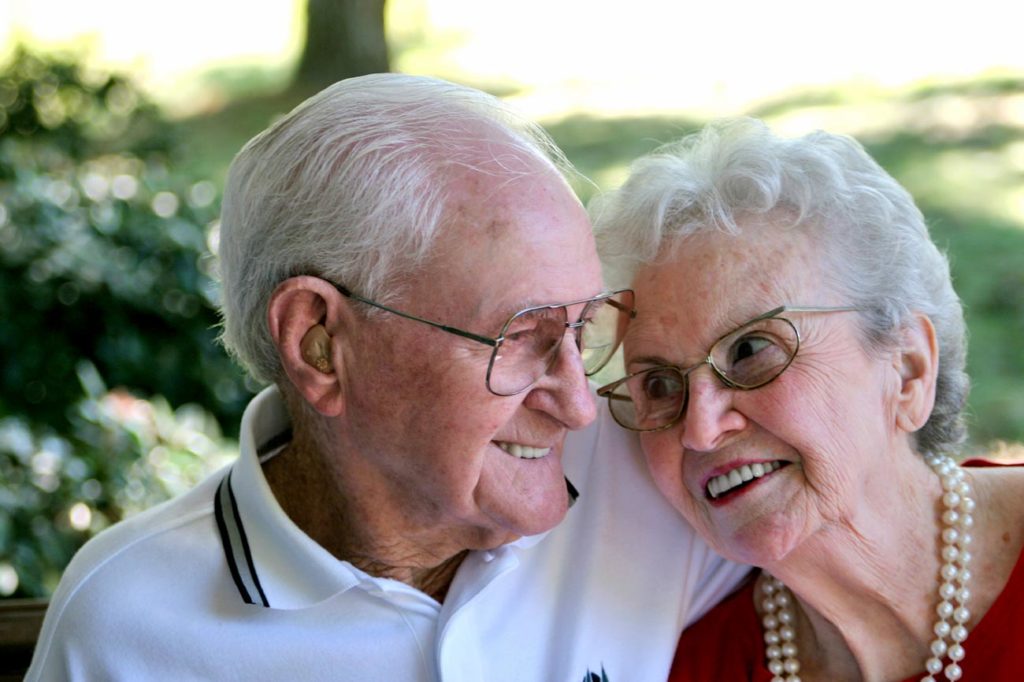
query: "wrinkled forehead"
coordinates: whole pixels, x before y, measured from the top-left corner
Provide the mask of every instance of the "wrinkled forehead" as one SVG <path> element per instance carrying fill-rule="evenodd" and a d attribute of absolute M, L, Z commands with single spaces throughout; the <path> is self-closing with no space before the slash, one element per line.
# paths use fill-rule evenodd
<path fill-rule="evenodd" d="M 509 314 L 525 307 L 579 300 L 599 293 L 602 289 L 600 267 L 589 219 L 580 202 L 559 173 L 551 166 L 534 161 L 519 168 L 510 162 L 513 172 L 481 172 L 475 169 L 463 172 L 451 197 L 434 250 L 422 269 L 421 278 L 432 282 L 432 288 L 446 290 L 464 306 L 472 304 L 482 313 Z"/>
<path fill-rule="evenodd" d="M 812 238 L 797 229 L 741 230 L 737 235 L 718 231 L 705 232 L 663 243 L 656 260 L 638 267 L 632 283 L 636 293 L 637 316 L 629 332 L 660 333 L 669 329 L 686 328 L 697 339 L 704 341 L 779 305 L 824 305 L 832 298 L 824 293 L 829 286 L 822 257 Z"/>

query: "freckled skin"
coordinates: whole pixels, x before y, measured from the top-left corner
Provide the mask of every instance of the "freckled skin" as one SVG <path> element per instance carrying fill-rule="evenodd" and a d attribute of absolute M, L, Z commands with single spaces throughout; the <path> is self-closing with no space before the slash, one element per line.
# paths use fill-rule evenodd
<path fill-rule="evenodd" d="M 812 535 L 835 526 L 852 524 L 864 496 L 886 476 L 885 456 L 903 436 L 892 429 L 892 374 L 883 358 L 871 357 L 859 346 L 855 314 L 792 314 L 804 342 L 792 366 L 771 384 L 751 391 L 726 390 L 707 367 L 690 374 L 690 403 L 683 421 L 669 430 L 641 435 L 648 464 L 661 491 L 716 549 L 731 559 L 760 564 L 783 557 Z M 624 341 L 627 369 L 635 372 L 634 358 L 652 358 L 685 367 L 701 361 L 716 338 L 752 317 L 780 305 L 830 306 L 847 304 L 825 288 L 824 265 L 812 243 L 799 232 L 743 223 L 744 237 L 709 232 L 689 238 L 670 261 L 641 268 L 635 280 L 638 314 Z M 781 459 L 792 464 L 730 504 L 712 506 L 705 496 L 704 485 L 713 468 L 738 459 Z"/>
<path fill-rule="evenodd" d="M 361 503 L 392 529 L 442 557 L 467 548 L 490 548 L 524 535 L 546 531 L 562 520 L 568 504 L 561 463 L 561 447 L 567 431 L 584 427 L 596 415 L 577 351 L 567 335 L 555 366 L 534 388 L 512 397 L 494 396 L 484 386 L 490 347 L 389 315 L 378 315 L 358 325 L 348 352 L 346 427 L 341 435 L 351 456 L 338 468 L 339 486 L 358 478 L 366 499 Z M 511 314 L 531 303 L 555 303 L 591 297 L 602 290 L 600 269 L 587 216 L 575 196 L 553 170 L 532 162 L 530 175 L 513 179 L 467 174 L 456 187 L 446 228 L 430 262 L 408 280 L 407 295 L 393 305 L 413 314 L 493 337 Z M 498 448 L 496 441 L 554 448 L 549 456 L 535 460 L 518 459 Z"/>

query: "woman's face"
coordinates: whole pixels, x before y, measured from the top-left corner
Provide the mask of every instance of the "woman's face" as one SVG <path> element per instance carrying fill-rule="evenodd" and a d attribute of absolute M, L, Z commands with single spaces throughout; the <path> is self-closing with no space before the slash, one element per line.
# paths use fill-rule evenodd
<path fill-rule="evenodd" d="M 895 427 L 894 404 L 900 373 L 888 355 L 867 352 L 860 343 L 855 312 L 784 313 L 798 329 L 802 342 L 793 363 L 774 382 L 750 392 L 726 388 L 706 365 L 689 374 L 689 401 L 683 418 L 670 429 L 640 435 L 648 464 L 660 490 L 716 550 L 733 560 L 762 565 L 781 559 L 809 537 L 843 526 L 856 526 L 857 509 L 886 489 L 887 459 L 901 434 Z M 664 363 L 687 368 L 703 361 L 715 340 L 747 321 L 778 306 L 841 306 L 850 304 L 828 287 L 824 261 L 806 233 L 747 221 L 739 237 L 714 232 L 689 238 L 669 261 L 641 268 L 634 282 L 638 312 L 625 340 L 625 357 L 628 373 Z M 726 476 L 735 469 L 737 475 L 762 475 L 731 489 Z"/>

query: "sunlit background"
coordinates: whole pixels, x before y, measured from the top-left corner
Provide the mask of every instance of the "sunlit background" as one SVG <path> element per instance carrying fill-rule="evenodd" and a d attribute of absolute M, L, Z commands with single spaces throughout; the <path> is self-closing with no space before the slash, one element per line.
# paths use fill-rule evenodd
<path fill-rule="evenodd" d="M 816 1 L 724 2 L 525 0 L 506 5 L 482 0 L 388 0 L 387 37 L 393 70 L 440 76 L 493 91 L 548 127 L 573 162 L 595 182 L 583 195 L 620 183 L 632 158 L 717 116 L 757 114 L 788 134 L 822 128 L 855 135 L 918 199 L 941 246 L 948 249 L 971 329 L 972 448 L 989 448 L 996 440 L 1024 440 L 1024 357 L 1017 345 L 1024 331 L 1024 56 L 1015 5 L 995 0 L 955 3 L 870 0 L 852 4 Z M 126 73 L 159 106 L 186 153 L 152 158 L 118 152 L 46 166 L 48 156 L 0 146 L 0 164 L 37 174 L 12 190 L 0 179 L 0 255 L 10 261 L 32 241 L 31 224 L 17 222 L 28 204 L 6 201 L 20 191 L 43 209 L 52 250 L 22 270 L 37 298 L 48 291 L 55 307 L 35 310 L 73 323 L 122 329 L 90 358 L 75 355 L 75 339 L 43 338 L 4 361 L 8 369 L 42 352 L 54 376 L 24 375 L 22 405 L 38 406 L 54 394 L 54 377 L 74 388 L 73 400 L 57 406 L 70 425 L 63 431 L 46 421 L 0 410 L 0 547 L 0 596 L 43 596 L 51 590 L 66 559 L 83 540 L 115 520 L 182 490 L 233 454 L 237 415 L 250 390 L 206 334 L 216 301 L 211 252 L 225 167 L 242 143 L 294 103 L 283 98 L 304 41 L 304 0 L 133 2 L 125 0 L 0 0 L 0 64 L 13 58 L 17 47 L 67 55 L 92 73 Z M 149 341 L 187 328 L 195 345 L 176 344 L 199 359 Z M 129 113 L 140 99 L 124 87 L 104 96 L 106 104 Z M 144 217 L 115 249 L 118 210 Z M 180 392 L 185 366 L 204 381 L 207 393 Z M 8 331 L 30 322 L 25 309 L 3 311 Z M 167 375 L 169 383 L 137 386 L 126 377 Z M 94 292 L 113 292 L 109 308 L 88 308 Z M 118 311 L 137 305 L 148 314 L 146 325 Z M 41 102 L 57 102 L 45 85 L 35 88 Z M 0 75 L 0 104 L 14 102 Z M 77 271 L 82 252 L 93 258 Z M 136 375 L 114 371 L 139 365 Z"/>
<path fill-rule="evenodd" d="M 520 0 L 511 6 L 476 0 L 391 0 L 388 5 L 388 36 L 393 46 L 395 70 L 432 73 L 457 80 L 521 89 L 512 99 L 524 110 L 541 120 L 576 112 L 612 115 L 657 111 L 705 116 L 741 113 L 760 101 L 797 89 L 841 85 L 874 93 L 922 83 L 941 83 L 1024 70 L 1019 9 L 1001 0 L 979 0 L 969 3 L 867 0 L 853 4 L 810 0 L 695 2 L 652 0 L 600 4 L 589 0 Z M 255 5 L 237 0 L 180 0 L 170 3 L 117 0 L 4 0 L 0 5 L 0 42 L 8 52 L 16 39 L 49 48 L 86 47 L 92 63 L 132 71 L 160 101 L 179 112 L 193 112 L 216 103 L 218 94 L 207 82 L 211 71 L 258 70 L 283 83 L 302 43 L 304 3 L 300 0 L 275 0 Z"/>

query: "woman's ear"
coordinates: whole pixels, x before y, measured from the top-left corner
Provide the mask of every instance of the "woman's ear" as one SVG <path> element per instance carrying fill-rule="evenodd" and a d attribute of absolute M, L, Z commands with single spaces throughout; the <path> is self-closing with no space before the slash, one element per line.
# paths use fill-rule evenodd
<path fill-rule="evenodd" d="M 270 332 L 278 351 L 284 373 L 297 392 L 318 412 L 326 416 L 338 416 L 344 411 L 344 355 L 343 350 L 345 325 L 340 320 L 347 308 L 331 285 L 315 277 L 301 276 L 286 279 L 272 293 L 268 307 L 268 323 Z"/>
<path fill-rule="evenodd" d="M 896 397 L 895 407 L 896 427 L 907 433 L 916 432 L 926 423 L 934 407 L 939 357 L 937 341 L 933 324 L 927 315 L 916 313 L 902 333 L 901 344 L 895 358 L 895 364 L 900 376 L 900 389 Z"/>

